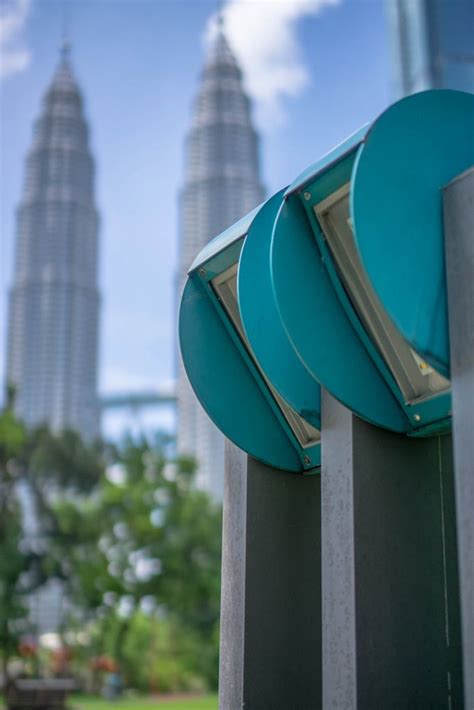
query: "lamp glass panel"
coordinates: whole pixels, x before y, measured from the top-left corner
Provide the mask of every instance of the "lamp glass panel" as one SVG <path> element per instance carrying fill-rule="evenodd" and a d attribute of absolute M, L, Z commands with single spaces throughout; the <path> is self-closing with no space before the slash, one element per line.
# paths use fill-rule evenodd
<path fill-rule="evenodd" d="M 416 404 L 450 388 L 450 382 L 428 365 L 408 344 L 391 321 L 371 285 L 361 262 L 355 241 L 350 214 L 350 184 L 348 183 L 335 193 L 314 207 L 314 210 L 335 263 L 336 268 L 345 290 L 360 320 L 388 366 L 401 391 L 406 404 Z"/>
<path fill-rule="evenodd" d="M 246 349 L 272 395 L 302 449 L 312 447 L 320 441 L 320 432 L 306 421 L 286 403 L 272 385 L 259 365 L 253 353 L 250 345 L 245 335 L 239 311 L 237 295 L 237 273 L 238 265 L 235 264 L 212 280 L 211 284 L 220 302 L 231 321 Z"/>

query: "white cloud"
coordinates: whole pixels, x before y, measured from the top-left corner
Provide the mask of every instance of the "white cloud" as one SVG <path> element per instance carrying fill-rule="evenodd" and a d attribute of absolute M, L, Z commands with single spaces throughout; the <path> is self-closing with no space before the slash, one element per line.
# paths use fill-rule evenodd
<path fill-rule="evenodd" d="M 3 79 L 22 71 L 28 67 L 31 58 L 30 53 L 25 43 L 24 36 L 24 30 L 31 8 L 31 0 L 1 0 L 0 5 L 0 78 Z"/>
<path fill-rule="evenodd" d="M 257 103 L 258 120 L 266 123 L 281 122 L 284 117 L 283 106 L 284 97 L 297 97 L 308 86 L 310 79 L 302 54 L 297 35 L 297 23 L 304 18 L 316 15 L 326 7 L 337 5 L 341 0 L 228 0 L 222 10 L 225 32 L 244 72 L 246 88 Z M 216 14 L 209 20 L 206 37 L 211 42 L 216 30 Z"/>

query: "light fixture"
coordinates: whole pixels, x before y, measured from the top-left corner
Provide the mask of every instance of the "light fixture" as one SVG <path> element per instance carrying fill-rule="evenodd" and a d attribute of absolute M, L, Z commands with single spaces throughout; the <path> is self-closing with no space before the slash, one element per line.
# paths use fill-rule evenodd
<path fill-rule="evenodd" d="M 180 341 L 184 364 L 191 383 L 203 407 L 225 435 L 257 459 L 286 470 L 311 471 L 320 464 L 320 385 L 365 420 L 393 431 L 418 436 L 441 432 L 450 427 L 451 407 L 441 189 L 474 162 L 474 96 L 458 91 L 428 91 L 405 98 L 388 108 L 371 126 L 365 126 L 304 172 L 296 180 L 206 246 L 191 266 L 180 309 Z"/>
<path fill-rule="evenodd" d="M 363 268 L 355 241 L 350 210 L 350 183 L 347 183 L 332 195 L 313 207 L 334 261 L 339 277 L 352 304 L 363 325 L 388 367 L 402 393 L 406 405 L 413 405 L 439 393 L 449 390 L 450 382 L 437 372 L 411 348 L 388 316 L 374 290 Z"/>
<path fill-rule="evenodd" d="M 303 172 L 288 188 L 272 231 L 270 266 L 275 304 L 291 345 L 313 377 L 358 415 L 380 426 L 413 435 L 428 435 L 450 427 L 449 339 L 447 326 L 441 188 L 474 163 L 474 96 L 456 91 L 428 91 L 402 99 L 384 112 L 371 126 L 364 128 Z"/>
<path fill-rule="evenodd" d="M 226 436 L 252 456 L 277 468 L 298 472 L 316 471 L 320 464 L 320 432 L 313 422 L 308 422 L 285 400 L 266 374 L 247 337 L 239 309 L 237 278 L 240 256 L 247 236 L 261 210 L 266 209 L 263 205 L 207 245 L 192 265 L 181 302 L 179 330 L 182 358 L 191 384 L 205 411 Z M 312 382 L 318 394 L 317 403 L 319 408 L 319 384 Z"/>

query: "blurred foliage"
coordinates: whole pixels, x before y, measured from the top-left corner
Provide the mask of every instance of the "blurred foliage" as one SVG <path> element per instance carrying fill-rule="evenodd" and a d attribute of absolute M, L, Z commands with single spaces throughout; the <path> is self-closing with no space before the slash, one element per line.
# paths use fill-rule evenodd
<path fill-rule="evenodd" d="M 71 598 L 87 619 L 96 619 L 95 642 L 91 646 L 95 655 L 108 654 L 117 660 L 129 684 L 142 690 L 153 688 L 163 690 L 194 687 L 204 680 L 206 686 L 215 687 L 217 683 L 218 631 L 220 583 L 221 511 L 206 494 L 194 488 L 194 468 L 179 461 L 167 464 L 159 448 L 143 439 L 136 441 L 128 440 L 117 453 L 116 462 L 110 466 L 91 496 L 58 501 L 54 507 L 60 530 L 54 541 L 54 555 L 69 568 L 63 572 L 67 579 Z"/>
<path fill-rule="evenodd" d="M 15 419 L 11 411 L 7 409 L 0 414 L 0 649 L 2 649 L 3 673 L 7 677 L 7 660 L 18 644 L 21 627 L 20 623 L 26 614 L 26 609 L 21 600 L 22 595 L 21 582 L 22 575 L 28 572 L 31 561 L 27 552 L 23 550 L 21 545 L 22 531 L 20 508 L 15 491 L 15 468 L 13 464 L 16 453 L 22 449 L 26 435 L 24 429 Z"/>
<path fill-rule="evenodd" d="M 31 588 L 27 577 L 32 572 L 37 561 L 36 556 L 22 545 L 22 523 L 21 512 L 16 489 L 18 473 L 17 458 L 24 448 L 27 438 L 27 433 L 23 425 L 17 420 L 12 411 L 13 399 L 13 390 L 7 392 L 7 405 L 0 414 L 0 648 L 2 652 L 2 675 L 8 679 L 8 660 L 17 648 L 22 630 L 22 622 L 26 616 L 27 610 L 22 599 Z"/>
<path fill-rule="evenodd" d="M 92 659 L 106 656 L 115 660 L 127 686 L 144 691 L 215 688 L 217 683 L 221 529 L 221 508 L 194 485 L 195 464 L 189 459 L 165 461 L 161 436 L 153 440 L 128 438 L 118 447 L 105 446 L 99 442 L 87 446 L 72 430 L 55 434 L 42 427 L 28 432 L 14 416 L 11 398 L 0 416 L 0 640 L 6 662 L 18 647 L 19 638 L 28 634 L 24 596 L 51 578 L 62 579 L 71 612 L 61 631 L 64 644 L 71 648 L 74 670 L 98 690 L 103 679 L 92 669 Z M 21 483 L 29 487 L 41 533 L 32 543 L 24 533 L 17 487 Z"/>
<path fill-rule="evenodd" d="M 56 435 L 42 427 L 29 432 L 14 414 L 14 391 L 10 386 L 7 390 L 6 404 L 0 415 L 0 649 L 2 653 L 3 675 L 8 678 L 8 660 L 19 648 L 20 639 L 32 634 L 28 624 L 27 597 L 50 578 L 61 576 L 59 566 L 52 555 L 51 539 L 58 529 L 57 521 L 51 501 L 53 491 L 70 494 L 84 489 L 86 480 L 88 490 L 98 483 L 104 469 L 98 450 L 89 450 L 76 433 L 69 431 Z M 26 534 L 21 502 L 21 497 L 26 488 L 37 514 L 39 534 Z"/>
<path fill-rule="evenodd" d="M 216 695 L 196 696 L 189 695 L 182 697 L 173 698 L 168 697 L 164 706 L 167 710 L 217 710 L 218 706 L 218 699 Z M 156 709 L 157 705 L 157 697 L 127 697 L 113 702 L 113 708 L 117 710 L 149 710 Z M 72 697 L 74 705 L 79 710 L 110 710 L 111 706 L 110 701 L 96 697 L 90 697 L 82 695 Z"/>
<path fill-rule="evenodd" d="M 95 633 L 101 633 L 100 644 L 105 657 L 113 657 L 116 651 L 118 637 L 122 639 L 120 653 L 120 665 L 125 684 L 141 692 L 168 692 L 176 690 L 189 691 L 202 691 L 209 686 L 208 674 L 212 674 L 212 669 L 204 667 L 202 655 L 206 652 L 206 646 L 198 634 L 188 627 L 183 626 L 175 616 L 167 616 L 146 613 L 136 609 L 126 621 L 126 634 L 123 633 L 124 621 L 120 615 L 111 613 L 106 625 L 96 627 Z"/>

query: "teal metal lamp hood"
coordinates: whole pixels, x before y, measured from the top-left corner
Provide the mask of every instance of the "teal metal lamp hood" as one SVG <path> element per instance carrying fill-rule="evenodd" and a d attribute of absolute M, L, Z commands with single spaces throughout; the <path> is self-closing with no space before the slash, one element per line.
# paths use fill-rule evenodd
<path fill-rule="evenodd" d="M 283 193 L 278 194 L 245 217 L 206 246 L 191 266 L 182 297 L 179 320 L 179 337 L 184 366 L 193 389 L 202 406 L 216 425 L 232 442 L 257 459 L 274 467 L 296 472 L 314 471 L 320 464 L 320 389 L 318 383 L 307 372 L 287 340 L 278 322 L 268 333 L 268 339 L 275 342 L 275 357 L 292 381 L 294 391 L 285 399 L 265 370 L 249 342 L 241 315 L 237 290 L 237 276 L 244 244 L 256 234 L 267 233 L 265 227 L 271 222 Z M 268 296 L 267 284 L 259 283 L 258 276 L 252 288 L 255 310 L 268 325 L 269 314 L 263 304 Z"/>
<path fill-rule="evenodd" d="M 442 215 L 442 188 L 474 163 L 474 95 L 461 92 L 442 90 L 424 92 L 407 97 L 388 108 L 371 126 L 360 131 L 298 177 L 286 191 L 273 231 L 270 260 L 274 294 L 281 319 L 290 341 L 311 374 L 340 401 L 368 421 L 390 430 L 418 435 L 442 430 L 450 426 L 449 346 L 444 265 L 444 241 Z M 298 300 L 294 295 L 298 283 Z"/>
<path fill-rule="evenodd" d="M 388 108 L 371 126 L 362 129 L 306 170 L 290 185 L 207 245 L 191 266 L 181 302 L 179 331 L 183 361 L 196 395 L 211 418 L 227 437 L 254 457 L 273 466 L 293 471 L 311 471 L 320 464 L 320 385 L 363 419 L 387 429 L 417 436 L 442 431 L 450 426 L 449 346 L 444 267 L 444 248 L 441 189 L 474 163 L 474 95 L 445 90 L 424 92 L 405 98 Z"/>

